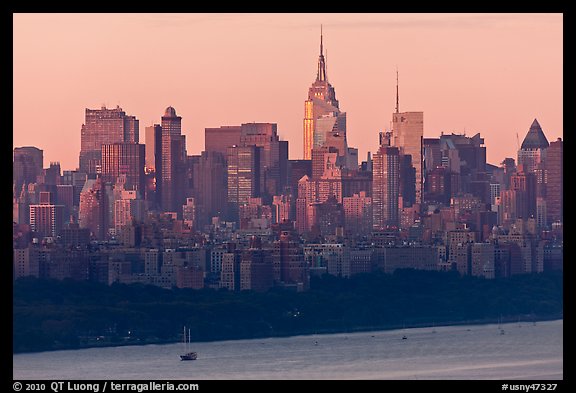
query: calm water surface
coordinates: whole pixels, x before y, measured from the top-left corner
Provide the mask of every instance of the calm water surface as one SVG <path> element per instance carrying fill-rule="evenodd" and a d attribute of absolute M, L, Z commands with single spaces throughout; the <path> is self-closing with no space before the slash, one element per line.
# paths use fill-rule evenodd
<path fill-rule="evenodd" d="M 543 322 L 502 324 L 505 334 L 501 335 L 497 325 L 479 325 L 408 329 L 398 330 L 229 341 L 194 343 L 192 350 L 198 351 L 198 360 L 185 362 L 179 361 L 179 356 L 184 350 L 183 344 L 153 345 L 72 350 L 13 355 L 13 379 L 93 379 L 97 380 L 145 379 L 364 379 L 563 379 L 563 320 Z"/>

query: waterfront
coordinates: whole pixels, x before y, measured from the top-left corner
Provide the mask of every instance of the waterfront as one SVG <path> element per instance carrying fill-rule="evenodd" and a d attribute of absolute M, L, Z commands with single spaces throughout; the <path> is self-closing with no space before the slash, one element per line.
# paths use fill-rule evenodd
<path fill-rule="evenodd" d="M 563 320 L 535 323 L 527 322 L 502 324 L 503 335 L 495 324 L 481 325 L 433 327 L 411 329 L 243 340 L 194 343 L 192 349 L 198 352 L 198 361 L 180 362 L 179 355 L 184 349 L 182 344 L 132 346 L 43 352 L 13 355 L 13 379 L 105 379 L 109 380 L 132 379 L 182 379 L 186 380 L 217 379 L 540 379 L 563 379 Z"/>

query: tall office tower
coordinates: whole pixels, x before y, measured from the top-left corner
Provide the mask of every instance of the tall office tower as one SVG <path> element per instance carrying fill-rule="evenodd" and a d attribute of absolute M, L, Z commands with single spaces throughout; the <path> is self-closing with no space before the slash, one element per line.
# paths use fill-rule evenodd
<path fill-rule="evenodd" d="M 400 208 L 406 207 L 410 207 L 415 204 L 416 200 L 416 172 L 415 168 L 412 164 L 412 159 L 411 155 L 399 155 L 399 174 L 400 184 L 399 182 L 400 195 L 402 199 L 402 205 Z"/>
<path fill-rule="evenodd" d="M 153 125 L 145 128 L 145 162 L 146 170 L 150 172 L 155 172 L 157 173 L 161 166 L 161 148 L 162 128 L 158 123 Z"/>
<path fill-rule="evenodd" d="M 79 222 L 80 228 L 86 228 L 90 229 L 91 235 L 98 240 L 102 240 L 106 238 L 109 224 L 109 200 L 104 183 L 100 177 L 96 179 L 87 179 L 80 195 L 79 218 Z"/>
<path fill-rule="evenodd" d="M 217 152 L 226 157 L 227 153 L 227 148 L 235 145 L 240 147 L 241 130 L 242 126 L 222 126 L 218 128 L 205 128 L 205 151 L 210 152 Z"/>
<path fill-rule="evenodd" d="M 347 150 L 346 133 L 346 114 L 340 111 L 334 88 L 328 81 L 326 70 L 326 64 L 323 52 L 323 37 L 321 32 L 320 51 L 316 80 L 309 89 L 308 98 L 305 102 L 305 114 L 303 122 L 303 143 L 303 158 L 309 161 L 312 157 L 312 149 L 315 147 L 320 147 L 326 144 L 339 148 L 339 155 L 344 156 L 348 154 Z"/>
<path fill-rule="evenodd" d="M 373 175 L 372 198 L 373 220 L 373 228 L 377 230 L 385 229 L 389 226 L 398 226 L 399 222 L 399 149 L 395 147 L 380 146 L 379 150 L 373 155 Z"/>
<path fill-rule="evenodd" d="M 423 158 L 422 154 L 423 146 L 423 112 L 399 112 L 399 105 L 398 80 L 398 73 L 397 71 L 396 96 L 396 109 L 392 116 L 392 138 L 389 145 L 399 148 L 399 155 L 410 155 L 412 158 L 412 165 L 415 169 L 415 203 L 419 204 L 422 202 L 423 184 Z M 411 186 L 407 186 L 406 189 L 411 189 Z"/>
<path fill-rule="evenodd" d="M 96 173 L 100 170 L 101 160 L 101 144 L 124 143 L 139 143 L 139 122 L 136 117 L 127 115 L 118 105 L 115 109 L 107 109 L 105 106 L 98 110 L 93 110 L 86 108 L 85 117 L 85 124 L 82 125 L 81 132 L 81 149 L 79 159 L 79 167 L 81 172 L 92 174 Z"/>
<path fill-rule="evenodd" d="M 423 138 L 423 167 L 424 179 L 427 173 L 442 165 L 442 153 L 440 147 L 440 138 Z"/>
<path fill-rule="evenodd" d="M 13 185 L 14 183 L 16 192 L 20 192 L 23 184 L 36 183 L 37 176 L 41 175 L 43 170 L 43 150 L 31 146 L 21 147 L 14 148 L 13 159 Z"/>
<path fill-rule="evenodd" d="M 521 209 L 517 210 L 518 217 L 526 219 L 527 218 L 536 216 L 536 182 L 535 173 L 522 171 L 511 176 L 510 181 L 510 190 L 520 192 L 516 197 L 524 199 L 518 203 Z"/>
<path fill-rule="evenodd" d="M 249 146 L 237 146 L 228 148 L 227 161 L 227 183 L 229 212 L 234 220 L 238 218 L 238 210 L 240 205 L 247 204 L 250 197 L 259 197 L 260 185 L 260 156 L 262 148 L 253 145 Z"/>
<path fill-rule="evenodd" d="M 240 146 L 249 146 L 253 145 L 261 148 L 260 163 L 260 195 L 266 196 L 265 201 L 266 204 L 270 203 L 272 196 L 278 194 L 284 186 L 280 181 L 280 141 L 277 132 L 277 124 L 273 123 L 246 123 L 241 125 Z"/>
<path fill-rule="evenodd" d="M 548 141 L 542 130 L 541 126 L 535 118 L 532 124 L 522 143 L 520 150 L 518 152 L 518 165 L 522 165 L 525 172 L 530 173 L 534 172 L 540 163 L 544 162 L 546 155 L 546 151 L 549 145 Z"/>
<path fill-rule="evenodd" d="M 199 191 L 196 196 L 198 205 L 201 205 L 201 212 L 200 221 L 205 220 L 203 222 L 208 223 L 210 218 L 217 216 L 221 217 L 225 217 L 227 213 L 227 170 L 226 157 L 220 153 L 205 151 L 201 154 L 199 166 Z"/>
<path fill-rule="evenodd" d="M 547 181 L 546 184 L 546 208 L 549 222 L 563 221 L 563 142 L 561 138 L 559 138 L 555 141 L 551 142 L 547 151 L 545 164 Z"/>
<path fill-rule="evenodd" d="M 392 146 L 399 148 L 399 153 L 403 155 L 411 155 L 412 159 L 412 164 L 415 169 L 415 178 L 416 182 L 415 189 L 415 199 L 416 203 L 421 203 L 422 199 L 422 150 L 423 128 L 423 112 L 397 112 L 393 114 L 393 133 Z"/>
<path fill-rule="evenodd" d="M 145 192 L 145 175 L 144 171 L 145 161 L 145 145 L 134 143 L 116 143 L 112 144 L 103 144 L 101 148 L 102 165 L 101 168 L 103 181 L 115 183 L 120 175 L 125 175 L 126 180 L 124 186 L 126 190 L 137 190 L 143 199 Z"/>
<path fill-rule="evenodd" d="M 161 163 L 160 194 L 161 208 L 165 211 L 177 212 L 179 217 L 181 217 L 182 211 L 182 206 L 185 201 L 185 177 L 186 147 L 185 136 L 181 134 L 181 117 L 176 115 L 176 110 L 172 107 L 168 107 L 161 119 Z"/>

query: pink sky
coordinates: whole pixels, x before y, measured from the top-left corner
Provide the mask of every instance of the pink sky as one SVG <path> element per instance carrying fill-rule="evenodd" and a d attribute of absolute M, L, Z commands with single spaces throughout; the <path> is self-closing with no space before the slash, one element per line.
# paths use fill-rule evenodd
<path fill-rule="evenodd" d="M 441 132 L 480 133 L 485 139 L 489 163 L 498 164 L 505 157 L 516 157 L 517 132 L 521 143 L 534 118 L 538 119 L 549 141 L 563 136 L 563 15 L 557 14 L 278 14 L 14 14 L 14 112 L 13 147 L 33 145 L 43 150 L 45 168 L 52 161 L 59 161 L 63 170 L 77 168 L 80 145 L 80 131 L 86 108 L 120 107 L 140 120 L 141 143 L 144 143 L 144 128 L 159 121 L 166 107 L 172 105 L 182 119 L 188 154 L 198 154 L 204 149 L 204 128 L 255 122 L 276 122 L 281 138 L 289 141 L 290 158 L 302 158 L 302 126 L 307 90 L 316 77 L 320 24 L 324 25 L 324 46 L 327 51 L 327 73 L 343 111 L 347 112 L 348 144 L 360 150 L 360 158 L 365 161 L 366 151 L 376 151 L 379 130 L 389 127 L 395 104 L 396 66 L 400 74 L 400 111 L 424 111 L 424 137 L 438 137 Z"/>

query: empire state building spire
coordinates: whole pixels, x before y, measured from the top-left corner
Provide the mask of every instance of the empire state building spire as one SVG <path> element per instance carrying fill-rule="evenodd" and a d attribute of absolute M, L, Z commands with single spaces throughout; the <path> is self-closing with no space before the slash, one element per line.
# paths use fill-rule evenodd
<path fill-rule="evenodd" d="M 327 81 L 326 72 L 326 66 L 324 57 L 323 52 L 323 41 L 322 28 L 322 24 L 321 27 L 320 48 L 320 53 L 318 63 L 317 81 Z"/>

